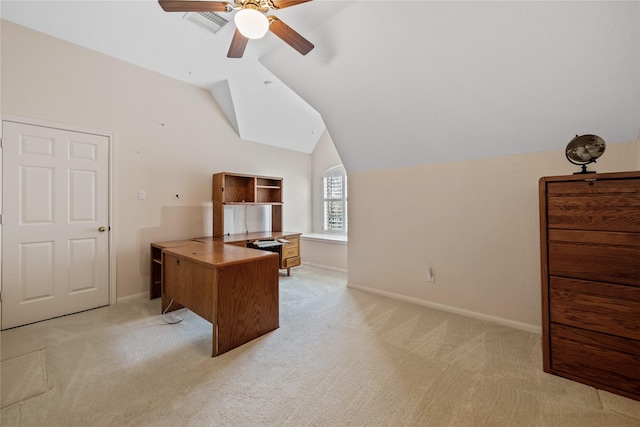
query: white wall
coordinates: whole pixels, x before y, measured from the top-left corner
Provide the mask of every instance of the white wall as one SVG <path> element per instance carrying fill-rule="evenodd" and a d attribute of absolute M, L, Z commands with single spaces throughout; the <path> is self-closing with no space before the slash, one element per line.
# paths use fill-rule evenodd
<path fill-rule="evenodd" d="M 539 177 L 572 174 L 580 169 L 565 160 L 564 149 L 545 152 L 349 174 L 350 202 L 348 285 L 363 289 L 496 321 L 536 332 L 541 326 L 538 185 Z M 600 172 L 614 172 L 640 169 L 638 160 L 639 141 L 609 145 L 602 158 L 588 168 Z M 435 284 L 427 281 L 428 267 L 435 269 Z"/>
<path fill-rule="evenodd" d="M 211 176 L 214 172 L 225 171 L 284 177 L 284 226 L 287 230 L 306 231 L 311 229 L 310 155 L 240 140 L 209 92 L 69 43 L 33 31 L 2 20 L 1 114 L 10 115 L 111 132 L 115 138 L 115 216 L 112 221 L 117 257 L 117 298 L 148 292 L 149 242 L 188 238 L 211 234 Z M 137 200 L 138 190 L 147 190 L 147 200 Z"/>

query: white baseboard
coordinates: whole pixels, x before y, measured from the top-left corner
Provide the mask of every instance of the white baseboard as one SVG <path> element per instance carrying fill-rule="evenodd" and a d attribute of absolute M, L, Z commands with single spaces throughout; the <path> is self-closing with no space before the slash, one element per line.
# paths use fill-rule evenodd
<path fill-rule="evenodd" d="M 541 335 L 543 330 L 540 326 L 524 323 L 489 315 L 442 304 L 436 303 L 386 291 L 370 288 L 348 283 L 346 287 L 395 299 L 412 303 L 419 305 L 444 311 L 462 315 L 468 317 L 499 324 L 505 326 Z"/>
<path fill-rule="evenodd" d="M 141 300 L 150 298 L 149 297 L 149 292 L 143 292 L 141 293 L 123 297 L 117 298 L 116 302 L 117 304 L 121 303 L 125 303 L 135 301 Z"/>
<path fill-rule="evenodd" d="M 302 264 L 305 265 L 311 266 L 324 269 L 347 273 L 347 270 L 329 266 L 303 261 L 302 260 Z"/>

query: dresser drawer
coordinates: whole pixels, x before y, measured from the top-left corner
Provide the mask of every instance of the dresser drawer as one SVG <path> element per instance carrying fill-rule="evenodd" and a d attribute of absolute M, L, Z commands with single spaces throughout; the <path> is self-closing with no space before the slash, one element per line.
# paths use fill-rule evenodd
<path fill-rule="evenodd" d="M 631 197 L 614 195 L 594 198 L 573 196 L 567 197 L 549 197 L 547 207 L 547 220 L 549 228 L 613 231 L 627 231 L 640 232 L 640 193 Z"/>
<path fill-rule="evenodd" d="M 580 179 L 573 181 L 566 181 L 548 182 L 546 186 L 546 194 L 550 197 L 565 196 L 569 195 L 574 196 L 589 196 L 592 198 L 598 197 L 603 194 L 640 194 L 640 178 L 635 177 L 622 179 L 595 179 L 591 177 L 585 177 L 584 179 Z"/>
<path fill-rule="evenodd" d="M 550 275 L 635 286 L 640 286 L 640 233 L 624 233 L 586 232 L 562 230 L 548 230 L 548 266 Z"/>
<path fill-rule="evenodd" d="M 640 341 L 629 340 L 561 325 L 551 324 L 551 351 L 552 357 L 551 368 L 553 372 L 573 379 L 577 379 L 606 390 L 620 391 L 627 395 L 640 396 Z"/>
<path fill-rule="evenodd" d="M 626 180 L 604 180 L 549 183 L 547 187 L 547 223 L 549 228 L 613 231 L 625 231 L 640 232 L 640 179 L 630 179 Z"/>
<path fill-rule="evenodd" d="M 550 305 L 550 320 L 554 322 L 632 339 L 640 340 L 640 287 L 627 286 L 555 277 L 551 277 L 549 291 Z"/>

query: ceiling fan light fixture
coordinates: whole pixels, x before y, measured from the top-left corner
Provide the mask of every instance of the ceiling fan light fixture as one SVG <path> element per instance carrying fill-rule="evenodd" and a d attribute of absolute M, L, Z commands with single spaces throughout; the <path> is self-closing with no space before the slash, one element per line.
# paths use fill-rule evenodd
<path fill-rule="evenodd" d="M 260 39 L 265 35 L 269 28 L 269 21 L 266 15 L 257 10 L 249 8 L 245 8 L 238 11 L 234 18 L 235 25 L 242 35 L 250 39 Z"/>

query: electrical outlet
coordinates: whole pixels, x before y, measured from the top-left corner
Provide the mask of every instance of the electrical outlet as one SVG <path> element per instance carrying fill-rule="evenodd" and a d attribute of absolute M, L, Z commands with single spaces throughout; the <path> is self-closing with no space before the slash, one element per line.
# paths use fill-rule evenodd
<path fill-rule="evenodd" d="M 145 200 L 146 198 L 146 191 L 142 190 L 139 190 L 138 193 L 138 200 Z"/>
<path fill-rule="evenodd" d="M 430 282 L 435 282 L 435 273 L 433 268 L 429 267 L 427 271 L 427 281 Z"/>

